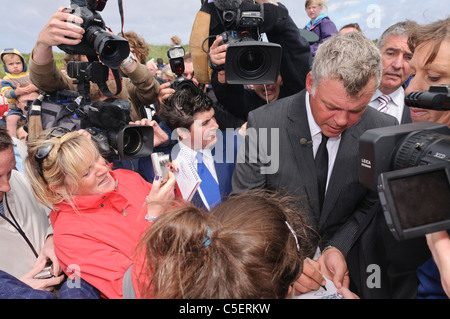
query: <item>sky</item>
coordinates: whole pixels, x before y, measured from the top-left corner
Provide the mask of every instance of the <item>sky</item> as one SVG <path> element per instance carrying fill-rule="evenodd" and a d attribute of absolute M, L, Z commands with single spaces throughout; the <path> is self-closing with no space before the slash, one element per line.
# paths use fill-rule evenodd
<path fill-rule="evenodd" d="M 360 25 L 365 35 L 373 40 L 378 38 L 385 29 L 395 23 L 406 19 L 413 20 L 421 24 L 427 24 L 446 17 L 450 15 L 450 8 L 448 0 L 328 0 L 327 13 L 338 29 L 347 23 L 356 22 Z M 200 0 L 122 0 L 124 9 L 124 32 L 133 30 L 145 39 L 147 43 L 157 45 L 169 45 L 171 35 L 178 35 L 182 40 L 182 45 L 188 45 L 193 23 L 201 4 Z M 0 0 L 0 6 L 2 14 L 0 41 L 0 49 L 13 47 L 24 53 L 30 53 L 36 41 L 41 30 L 60 6 L 68 7 L 71 0 Z M 106 24 L 117 34 L 121 31 L 120 17 L 117 0 L 109 0 L 104 10 L 100 12 Z M 304 9 L 304 0 L 282 0 L 281 2 L 287 7 L 292 18 L 299 28 L 303 28 L 309 20 Z"/>

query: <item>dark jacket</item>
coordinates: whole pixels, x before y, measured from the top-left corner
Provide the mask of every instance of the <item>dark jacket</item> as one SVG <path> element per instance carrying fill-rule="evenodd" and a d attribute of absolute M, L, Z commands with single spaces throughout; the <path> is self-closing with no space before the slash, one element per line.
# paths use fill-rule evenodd
<path fill-rule="evenodd" d="M 334 22 L 331 21 L 329 17 L 324 17 L 317 25 L 310 29 L 308 30 L 315 33 L 319 37 L 319 41 L 311 45 L 311 53 L 312 57 L 314 57 L 316 53 L 318 46 L 333 35 L 338 33 L 338 31 L 334 23 Z M 306 25 L 303 29 L 307 29 Z"/>

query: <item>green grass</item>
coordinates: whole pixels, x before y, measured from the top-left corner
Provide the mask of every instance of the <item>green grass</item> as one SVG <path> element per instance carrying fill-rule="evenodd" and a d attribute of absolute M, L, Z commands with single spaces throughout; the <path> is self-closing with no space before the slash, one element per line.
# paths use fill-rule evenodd
<path fill-rule="evenodd" d="M 170 47 L 171 46 L 161 46 L 149 45 L 149 57 L 148 55 L 147 61 L 153 58 L 156 63 L 157 58 L 162 58 L 165 64 L 166 63 L 168 62 L 167 51 Z M 65 53 L 61 52 L 54 52 L 54 57 L 56 61 L 57 66 L 60 68 L 63 64 L 62 61 L 64 57 Z M 0 67 L 0 78 L 3 78 L 5 74 L 4 69 L 3 67 Z M 29 60 L 30 53 L 22 53 L 26 61 L 30 61 Z M 188 52 L 189 50 L 189 46 L 184 46 L 185 51 Z"/>

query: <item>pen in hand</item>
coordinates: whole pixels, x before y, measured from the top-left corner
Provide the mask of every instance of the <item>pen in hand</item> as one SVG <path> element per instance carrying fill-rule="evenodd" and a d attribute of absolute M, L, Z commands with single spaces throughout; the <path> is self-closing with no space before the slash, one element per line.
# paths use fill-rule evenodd
<path fill-rule="evenodd" d="M 310 261 L 310 260 L 308 257 L 305 259 L 307 263 L 311 265 L 314 269 L 315 268 Z M 324 285 L 320 285 L 320 287 L 321 287 L 326 291 L 327 291 L 326 287 Z M 320 271 L 316 269 L 322 277 L 324 277 Z"/>

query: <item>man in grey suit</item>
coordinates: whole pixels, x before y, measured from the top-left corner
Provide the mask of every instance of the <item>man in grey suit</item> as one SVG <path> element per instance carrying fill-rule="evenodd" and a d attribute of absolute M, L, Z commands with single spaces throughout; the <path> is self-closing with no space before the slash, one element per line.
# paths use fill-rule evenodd
<path fill-rule="evenodd" d="M 382 62 L 380 52 L 370 40 L 360 33 L 353 32 L 334 36 L 322 44 L 318 49 L 311 72 L 307 75 L 306 89 L 297 94 L 266 105 L 249 113 L 245 143 L 239 152 L 232 182 L 233 193 L 240 193 L 253 189 L 264 188 L 287 192 L 303 200 L 305 213 L 314 232 L 311 239 L 318 248 L 318 262 L 322 274 L 333 280 L 338 289 L 342 286 L 349 287 L 349 276 L 345 257 L 356 239 L 361 224 L 374 213 L 373 207 L 378 201 L 378 194 L 364 187 L 359 183 L 358 166 L 358 155 L 359 137 L 368 129 L 399 124 L 395 118 L 367 106 L 381 80 Z M 324 279 L 317 270 L 318 266 L 305 262 L 303 274 L 295 284 L 296 292 L 305 292 L 318 289 Z M 328 168 L 316 168 L 317 153 L 323 154 L 322 135 L 326 146 Z M 325 171 L 325 191 L 322 205 L 318 179 Z"/>
<path fill-rule="evenodd" d="M 408 29 L 417 24 L 411 21 L 403 21 L 395 24 L 386 29 L 378 41 L 377 46 L 382 54 L 383 68 L 381 83 L 380 87 L 376 91 L 369 103 L 370 106 L 380 111 L 396 117 L 400 124 L 412 123 L 410 112 L 404 101 L 405 97 L 404 86 L 410 75 L 410 68 L 409 63 L 413 55 L 408 45 Z"/>

